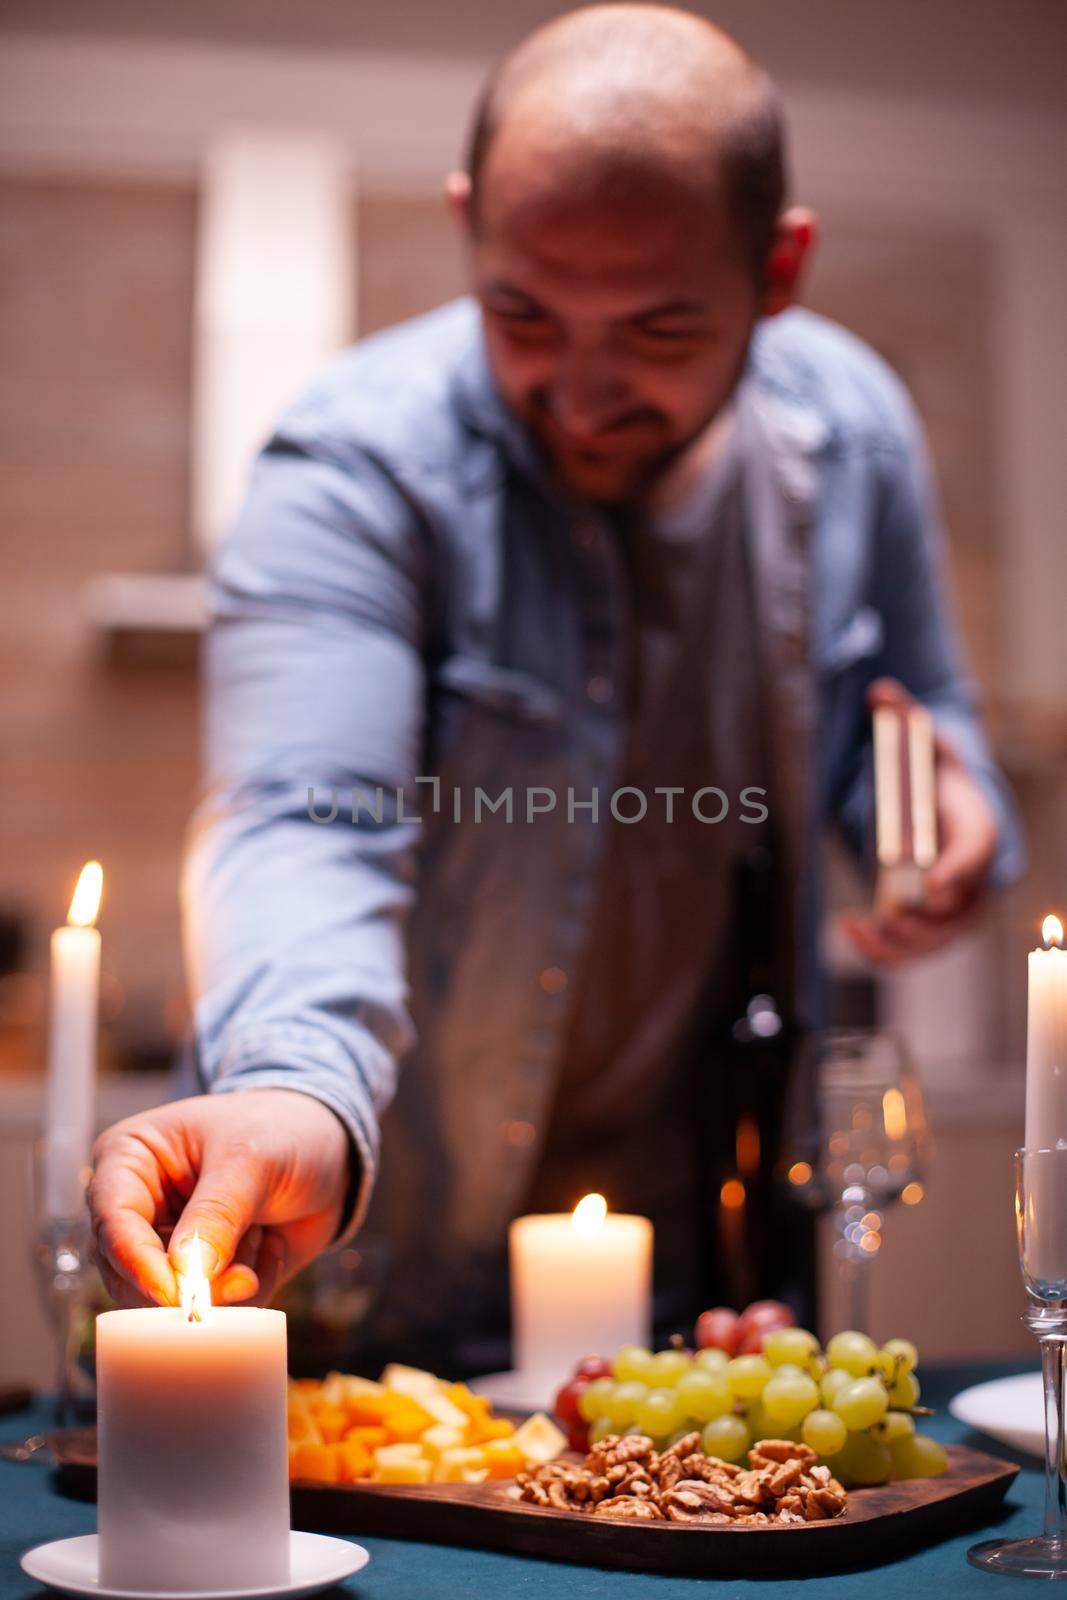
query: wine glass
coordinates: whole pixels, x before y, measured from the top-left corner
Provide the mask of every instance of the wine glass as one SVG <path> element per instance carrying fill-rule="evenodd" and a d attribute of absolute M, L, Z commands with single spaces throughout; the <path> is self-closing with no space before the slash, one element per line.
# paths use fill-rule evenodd
<path fill-rule="evenodd" d="M 848 1291 L 852 1328 L 868 1331 L 869 1275 L 882 1243 L 883 1211 L 924 1174 L 932 1150 L 920 1083 L 902 1040 L 891 1032 L 857 1028 L 824 1030 L 809 1036 L 800 1050 L 787 1102 L 779 1175 L 795 1201 L 815 1211 L 833 1211 L 836 1233 L 833 1252 Z"/>
<path fill-rule="evenodd" d="M 1044 1531 L 1039 1535 L 981 1541 L 966 1552 L 969 1563 L 986 1571 L 1056 1580 L 1067 1578 L 1067 1421 L 1065 1414 L 1065 1381 L 1067 1377 L 1067 1148 L 1025 1149 L 1016 1152 L 1016 1217 L 1020 1262 L 1029 1304 L 1023 1319 L 1040 1342 L 1045 1407 L 1046 1485 Z"/>
<path fill-rule="evenodd" d="M 53 1216 L 45 1202 L 45 1157 L 43 1141 L 36 1141 L 32 1152 L 31 1173 L 32 1215 L 36 1218 L 33 1243 L 33 1261 L 41 1301 L 52 1329 L 55 1346 L 55 1422 L 60 1428 L 91 1413 L 95 1403 L 95 1384 L 80 1362 L 82 1351 L 91 1338 L 94 1293 L 100 1286 L 91 1252 L 91 1236 L 88 1213 L 84 1206 L 71 1216 Z"/>

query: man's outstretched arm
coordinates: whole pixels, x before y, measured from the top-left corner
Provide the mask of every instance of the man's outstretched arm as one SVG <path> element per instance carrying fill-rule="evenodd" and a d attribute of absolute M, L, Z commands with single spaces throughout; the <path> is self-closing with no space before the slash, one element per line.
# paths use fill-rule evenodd
<path fill-rule="evenodd" d="M 397 1059 L 409 1043 L 402 923 L 414 893 L 414 855 L 419 827 L 398 814 L 397 790 L 411 794 L 424 732 L 422 544 L 409 509 L 384 474 L 363 459 L 348 461 L 282 434 L 259 459 L 245 510 L 214 568 L 214 618 L 206 651 L 206 795 L 192 823 L 183 884 L 186 953 L 194 1003 L 198 1068 L 206 1095 L 123 1123 L 99 1143 L 91 1201 L 98 1240 L 114 1288 L 120 1279 L 148 1299 L 173 1299 L 173 1270 L 195 1228 L 217 1258 L 220 1294 L 236 1298 L 290 1275 L 363 1214 L 377 1165 L 379 1115 L 393 1093 Z M 356 824 L 351 821 L 353 788 L 364 796 Z"/>

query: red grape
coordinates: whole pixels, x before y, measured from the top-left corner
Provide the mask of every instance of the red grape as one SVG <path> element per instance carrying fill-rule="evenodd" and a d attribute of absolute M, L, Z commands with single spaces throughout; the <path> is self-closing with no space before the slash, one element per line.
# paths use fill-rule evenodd
<path fill-rule="evenodd" d="M 796 1319 L 791 1309 L 782 1302 L 771 1300 L 763 1300 L 751 1303 L 740 1315 L 739 1339 L 743 1340 L 749 1333 L 757 1329 L 763 1332 L 768 1332 L 776 1328 L 796 1326 Z"/>
<path fill-rule="evenodd" d="M 584 1429 L 586 1425 L 577 1408 L 578 1398 L 592 1380 L 589 1376 L 577 1376 L 570 1380 L 560 1388 L 555 1397 L 553 1409 L 556 1416 L 567 1430 Z"/>
<path fill-rule="evenodd" d="M 567 1429 L 568 1447 L 572 1450 L 584 1455 L 589 1449 L 588 1425 L 582 1422 Z"/>
<path fill-rule="evenodd" d="M 591 1355 L 583 1358 L 576 1364 L 573 1373 L 574 1378 L 583 1377 L 591 1380 L 597 1378 L 614 1376 L 611 1361 L 601 1356 Z"/>
<path fill-rule="evenodd" d="M 697 1320 L 695 1335 L 697 1348 L 721 1348 L 731 1355 L 735 1353 L 739 1332 L 739 1319 L 737 1313 L 730 1308 L 719 1307 L 703 1312 Z"/>
<path fill-rule="evenodd" d="M 755 1326 L 744 1332 L 737 1346 L 737 1355 L 760 1354 L 763 1350 L 765 1337 L 773 1329 L 765 1327 Z"/>

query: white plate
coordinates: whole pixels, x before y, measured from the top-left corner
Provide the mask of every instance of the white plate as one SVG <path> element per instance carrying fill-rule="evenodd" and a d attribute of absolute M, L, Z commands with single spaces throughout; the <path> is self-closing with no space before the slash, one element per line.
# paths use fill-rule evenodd
<path fill-rule="evenodd" d="M 101 1586 L 98 1576 L 98 1535 L 89 1535 L 57 1541 L 35 1547 L 22 1556 L 21 1567 L 31 1577 L 67 1595 L 90 1596 L 97 1600 L 211 1600 L 204 1592 L 109 1589 Z M 224 1590 L 215 1600 L 291 1600 L 319 1593 L 363 1568 L 370 1559 L 368 1551 L 345 1540 L 294 1530 L 290 1534 L 290 1582 L 279 1586 Z"/>
<path fill-rule="evenodd" d="M 551 1402 L 555 1392 L 548 1393 L 551 1380 L 541 1375 L 512 1371 L 487 1374 L 473 1379 L 468 1383 L 472 1391 L 493 1401 L 494 1405 L 525 1411 L 551 1411 Z M 557 1390 L 564 1380 L 560 1379 L 556 1386 Z"/>
<path fill-rule="evenodd" d="M 980 1384 L 961 1392 L 950 1401 L 948 1409 L 955 1418 L 1022 1452 L 1044 1458 L 1044 1413 L 1042 1376 L 1040 1372 L 1032 1372 Z"/>

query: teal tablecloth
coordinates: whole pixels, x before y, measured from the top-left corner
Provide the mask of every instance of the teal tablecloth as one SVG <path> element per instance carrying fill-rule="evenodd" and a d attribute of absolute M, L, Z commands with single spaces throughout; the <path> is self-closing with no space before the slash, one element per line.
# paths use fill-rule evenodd
<path fill-rule="evenodd" d="M 805 1600 L 854 1600 L 860 1592 L 885 1600 L 952 1600 L 972 1596 L 979 1600 L 1027 1591 L 1025 1580 L 990 1576 L 967 1566 L 965 1549 L 981 1537 L 1039 1532 L 1043 1516 L 1043 1476 L 1037 1465 L 969 1432 L 941 1410 L 953 1393 L 967 1386 L 1020 1368 L 987 1366 L 925 1371 L 923 1398 L 940 1410 L 926 1427 L 943 1441 L 968 1443 L 1018 1462 L 1024 1468 L 1007 1495 L 1006 1512 L 993 1527 L 978 1529 L 869 1570 L 803 1579 L 763 1580 L 667 1578 L 589 1568 L 415 1542 L 362 1538 L 372 1557 L 369 1567 L 330 1594 L 336 1600 L 471 1600 L 522 1600 L 578 1594 L 587 1600 L 694 1600 L 712 1588 L 726 1600 L 742 1597 L 778 1600 L 803 1593 Z M 52 1486 L 51 1473 L 41 1464 L 0 1462 L 0 1597 L 4 1600 L 31 1600 L 45 1592 L 21 1574 L 19 1556 L 33 1544 L 95 1531 L 95 1506 L 60 1497 Z M 0 1439 L 18 1439 L 49 1423 L 44 1407 L 0 1420 Z"/>

